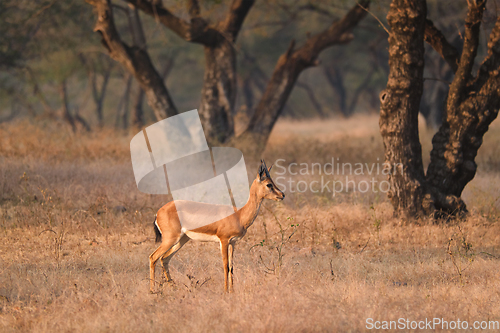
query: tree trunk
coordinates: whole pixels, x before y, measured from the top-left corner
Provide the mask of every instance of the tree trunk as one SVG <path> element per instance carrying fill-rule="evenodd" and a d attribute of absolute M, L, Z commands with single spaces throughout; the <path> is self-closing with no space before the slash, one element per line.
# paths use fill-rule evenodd
<path fill-rule="evenodd" d="M 424 48 L 424 37 L 426 13 L 426 1 L 394 0 L 391 5 L 387 17 L 391 32 L 389 39 L 389 62 L 390 70 L 387 87 L 380 95 L 381 105 L 379 124 L 385 150 L 385 167 L 391 170 L 389 176 L 390 188 L 388 195 L 396 211 L 402 211 L 412 216 L 418 216 L 428 204 L 424 199 L 425 193 L 425 178 L 418 129 L 418 117 L 420 100 L 423 88 Z"/>
<path fill-rule="evenodd" d="M 200 7 L 196 0 L 186 1 L 188 12 L 191 18 L 188 22 L 176 16 L 160 3 L 151 2 L 143 0 L 126 0 L 131 4 L 152 16 L 186 41 L 202 44 L 204 48 L 205 58 L 205 68 L 204 81 L 199 112 L 207 139 L 212 144 L 224 143 L 234 135 L 234 129 L 233 116 L 237 91 L 236 80 L 236 56 L 234 48 L 234 44 L 246 16 L 253 5 L 254 0 L 233 0 L 224 19 L 212 26 L 200 14 Z"/>
<path fill-rule="evenodd" d="M 134 110 L 132 124 L 134 127 L 141 128 L 144 126 L 145 122 L 143 109 L 144 91 L 141 87 L 138 87 L 138 89 L 135 100 L 133 110 Z"/>
<path fill-rule="evenodd" d="M 68 97 L 67 92 L 67 85 L 66 80 L 63 80 L 60 85 L 59 88 L 62 104 L 63 115 L 63 119 L 69 123 L 74 133 L 77 129 L 75 120 L 83 126 L 87 132 L 91 131 L 90 125 L 88 123 L 84 118 L 80 116 L 77 109 L 75 113 L 75 116 L 71 115 L 70 110 Z"/>
<path fill-rule="evenodd" d="M 201 96 L 201 102 L 199 112 L 206 136 L 209 140 L 211 145 L 225 142 L 234 135 L 233 113 L 235 104 L 237 90 L 236 79 L 236 66 L 235 51 L 232 45 L 226 40 L 221 40 L 216 46 L 204 46 L 205 60 L 205 68 L 204 81 Z"/>
<path fill-rule="evenodd" d="M 321 104 L 316 97 L 313 90 L 308 84 L 301 82 L 297 82 L 297 87 L 303 89 L 306 93 L 312 105 L 319 116 L 321 118 L 326 118 L 326 114 L 323 111 Z"/>
<path fill-rule="evenodd" d="M 66 80 L 63 80 L 60 85 L 59 88 L 60 96 L 61 96 L 63 115 L 63 119 L 69 123 L 71 127 L 73 132 L 76 132 L 76 125 L 74 119 L 69 110 L 69 104 L 67 94 Z"/>
<path fill-rule="evenodd" d="M 163 2 L 143 0 L 125 0 L 131 5 L 147 14 L 185 40 L 203 45 L 205 54 L 205 67 L 204 82 L 199 113 L 208 140 L 212 145 L 219 143 L 239 145 L 240 142 L 246 142 L 262 151 L 278 116 L 281 114 L 292 89 L 301 71 L 306 68 L 317 64 L 317 58 L 322 50 L 333 45 L 349 42 L 353 37 L 351 32 L 361 19 L 365 17 L 370 0 L 362 0 L 340 20 L 332 23 L 326 30 L 308 39 L 303 46 L 295 50 L 293 42 L 288 51 L 280 58 L 270 79 L 266 89 L 252 116 L 247 129 L 240 138 L 234 140 L 234 127 L 233 116 L 237 92 L 236 77 L 236 53 L 234 45 L 242 25 L 249 11 L 254 4 L 254 0 L 232 0 L 225 17 L 215 24 L 211 24 L 201 16 L 200 7 L 197 0 L 186 1 L 189 20 L 182 19 L 163 6 Z M 169 116 L 169 110 L 175 110 L 164 84 L 160 83 L 156 72 L 145 49 L 137 46 L 131 47 L 122 42 L 114 24 L 109 0 L 86 0 L 97 9 L 98 19 L 95 30 L 101 33 L 105 45 L 113 58 L 117 60 L 135 76 L 145 91 L 148 101 L 158 118 Z"/>
<path fill-rule="evenodd" d="M 339 69 L 334 65 L 329 65 L 331 66 L 326 67 L 324 73 L 327 80 L 336 93 L 337 97 L 339 110 L 342 115 L 346 117 L 348 116 L 347 105 L 346 91 L 342 75 Z"/>
<path fill-rule="evenodd" d="M 123 95 L 119 103 L 116 113 L 115 128 L 119 128 L 121 123 L 122 129 L 127 129 L 128 127 L 129 104 L 130 97 L 130 93 L 132 82 L 132 75 L 128 74 L 129 75 L 125 75 L 126 81 L 125 90 Z"/>
<path fill-rule="evenodd" d="M 96 112 L 98 120 L 98 125 L 102 128 L 104 124 L 103 105 L 107 87 L 111 74 L 112 66 L 110 65 L 103 75 L 103 81 L 100 89 L 98 89 L 96 72 L 93 70 L 89 73 L 91 84 L 92 93 L 96 109 Z"/>
<path fill-rule="evenodd" d="M 500 106 L 500 92 L 498 88 L 500 84 L 500 17 L 498 18 L 490 36 L 488 55 L 480 67 L 476 79 L 470 74 L 476 54 L 479 40 L 480 25 L 484 8 L 484 2 L 477 5 L 469 4 L 469 11 L 466 21 L 466 38 L 464 44 L 464 50 L 460 59 L 459 67 L 450 89 L 447 102 L 446 116 L 441 127 L 433 139 L 433 149 L 431 153 L 431 162 L 428 168 L 427 180 L 432 188 L 437 189 L 444 194 L 446 200 L 437 203 L 437 208 L 448 211 L 450 210 L 457 211 L 465 210 L 465 206 L 460 197 L 465 186 L 474 178 L 477 168 L 475 158 L 482 143 L 483 137 L 492 121 L 497 117 Z"/>
<path fill-rule="evenodd" d="M 465 26 L 463 52 L 459 55 L 430 21 L 425 21 L 426 10 L 424 1 L 393 0 L 388 16 L 388 21 L 392 30 L 389 40 L 389 60 L 390 72 L 387 87 L 381 95 L 380 128 L 386 152 L 386 163 L 390 165 L 392 171 L 389 175 L 390 186 L 389 196 L 396 212 L 412 217 L 430 213 L 439 216 L 443 214 L 461 215 L 466 212 L 466 206 L 460 197 L 465 186 L 474 177 L 477 167 L 474 160 L 484 135 L 492 121 L 496 118 L 500 104 L 500 16 L 493 28 L 488 45 L 488 55 L 481 65 L 475 78 L 472 74 L 472 69 L 476 55 L 479 41 L 480 25 L 486 2 L 470 1 Z M 456 73 L 450 86 L 443 123 L 433 139 L 433 149 L 431 153 L 431 162 L 424 177 L 418 131 L 418 110 L 422 93 L 423 48 L 424 34 L 426 40 L 450 65 Z M 428 38 L 431 32 L 435 38 Z"/>

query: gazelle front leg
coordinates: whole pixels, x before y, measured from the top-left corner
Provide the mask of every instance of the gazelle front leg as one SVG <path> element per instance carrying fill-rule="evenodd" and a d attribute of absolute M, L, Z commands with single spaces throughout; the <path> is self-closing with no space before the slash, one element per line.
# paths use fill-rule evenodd
<path fill-rule="evenodd" d="M 229 270 L 228 274 L 229 284 L 229 292 L 233 292 L 234 291 L 233 286 L 233 262 L 234 264 L 233 258 L 235 242 L 230 242 L 228 248 L 228 260 Z"/>
<path fill-rule="evenodd" d="M 229 243 L 227 239 L 220 239 L 221 252 L 223 261 L 224 273 L 224 291 L 227 292 L 228 290 L 228 284 L 229 264 L 228 253 Z"/>

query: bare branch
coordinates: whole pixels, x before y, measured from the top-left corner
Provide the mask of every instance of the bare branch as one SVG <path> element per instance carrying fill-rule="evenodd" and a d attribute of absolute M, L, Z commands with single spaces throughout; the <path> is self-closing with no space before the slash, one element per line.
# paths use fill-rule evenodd
<path fill-rule="evenodd" d="M 450 44 L 440 30 L 436 28 L 431 20 L 427 19 L 426 22 L 424 39 L 428 44 L 432 46 L 434 50 L 440 54 L 443 59 L 447 62 L 455 74 L 458 68 L 459 58 L 459 54 L 455 47 Z"/>
<path fill-rule="evenodd" d="M 102 38 L 102 42 L 113 59 L 121 63 L 137 80 L 148 97 L 148 101 L 155 114 L 156 118 L 160 120 L 170 116 L 176 115 L 177 111 L 161 77 L 154 67 L 146 50 L 136 46 L 130 47 L 123 42 L 120 37 L 114 23 L 113 14 L 109 0 L 87 0 L 96 10 L 98 19 L 97 20 L 94 31 L 99 32 Z"/>
<path fill-rule="evenodd" d="M 388 29 L 378 17 L 370 11 L 369 12 L 368 8 L 363 6 L 363 4 L 360 4 L 358 1 L 358 5 L 369 14 L 374 18 L 377 20 L 381 27 L 385 30 L 388 35 L 390 35 L 390 33 Z"/>
<path fill-rule="evenodd" d="M 230 34 L 233 42 L 235 41 L 243 23 L 246 16 L 256 0 L 233 0 L 228 13 L 225 20 L 222 24 L 223 31 Z"/>
<path fill-rule="evenodd" d="M 500 16 L 498 16 L 496 23 L 490 34 L 490 38 L 488 44 L 488 53 L 481 65 L 479 69 L 478 77 L 476 83 L 475 81 L 476 86 L 482 86 L 486 82 L 489 77 L 491 72 L 497 76 L 499 71 L 500 65 Z"/>
<path fill-rule="evenodd" d="M 310 66 L 318 65 L 317 58 L 322 50 L 328 47 L 336 44 L 348 42 L 353 37 L 351 32 L 358 22 L 366 16 L 367 11 L 361 7 L 368 7 L 370 0 L 363 0 L 352 8 L 341 20 L 334 22 L 326 29 L 318 34 L 308 38 L 304 45 L 296 49 L 294 41 L 292 41 L 286 52 L 279 58 L 273 73 L 267 85 L 267 87 L 260 101 L 245 133 L 243 133 L 242 140 L 247 136 L 253 133 L 261 135 L 260 139 L 265 143 L 274 124 L 282 110 L 289 95 L 301 71 Z"/>
<path fill-rule="evenodd" d="M 303 46 L 296 51 L 297 56 L 301 57 L 303 61 L 310 65 L 315 65 L 315 60 L 321 51 L 330 46 L 340 43 L 346 43 L 352 40 L 353 36 L 351 33 L 352 29 L 356 26 L 361 19 L 365 17 L 367 12 L 365 8 L 369 5 L 370 1 L 368 0 L 361 1 L 353 8 L 339 21 L 334 22 L 329 28 L 318 34 L 309 38 Z"/>
<path fill-rule="evenodd" d="M 477 0 L 470 0 L 468 3 L 468 11 L 465 23 L 464 43 L 459 65 L 452 83 L 450 86 L 450 90 L 447 103 L 448 110 L 456 110 L 459 103 L 467 94 L 464 94 L 466 86 L 470 81 L 472 75 L 471 72 L 477 52 L 479 41 L 480 26 L 485 6 L 485 1 Z"/>
<path fill-rule="evenodd" d="M 146 0 L 125 0 L 147 14 L 158 19 L 162 24 L 187 41 L 198 43 L 205 45 L 214 45 L 220 37 L 220 33 L 215 29 L 211 28 L 205 20 L 199 16 L 192 18 L 190 23 L 186 22 L 175 15 L 163 6 L 161 2 L 150 2 Z M 193 9 L 192 12 L 196 13 L 196 9 Z"/>
<path fill-rule="evenodd" d="M 322 15 L 326 16 L 330 18 L 334 18 L 336 16 L 332 14 L 332 13 L 325 9 L 319 6 L 312 3 L 309 3 L 298 7 L 297 9 L 298 11 L 305 10 L 316 12 Z"/>

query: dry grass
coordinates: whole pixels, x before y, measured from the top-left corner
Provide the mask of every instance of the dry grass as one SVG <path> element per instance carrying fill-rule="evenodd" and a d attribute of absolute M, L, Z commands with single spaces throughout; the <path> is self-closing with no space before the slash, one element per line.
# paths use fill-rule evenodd
<path fill-rule="evenodd" d="M 74 135 L 63 128 L 18 123 L 0 128 L 0 332 L 34 331 L 245 331 L 362 331 L 367 317 L 382 320 L 441 318 L 448 320 L 500 320 L 500 274 L 498 268 L 500 253 L 500 181 L 499 126 L 494 126 L 486 138 L 478 156 L 480 171 L 463 194 L 472 213 L 467 220 L 444 223 L 422 220 L 407 224 L 392 216 L 392 210 L 384 196 L 374 194 L 346 193 L 335 197 L 305 193 L 288 193 L 284 203 L 267 202 L 258 219 L 238 245 L 235 257 L 235 294 L 222 294 L 222 264 L 216 244 L 190 242 L 172 259 L 171 272 L 176 282 L 174 286 L 162 285 L 158 294 L 148 294 L 148 256 L 154 249 L 152 224 L 154 213 L 169 197 L 140 194 L 136 189 L 128 154 L 129 133 L 104 132 Z M 351 162 L 375 162 L 384 156 L 375 117 L 360 117 L 353 120 L 300 123 L 283 121 L 277 126 L 266 154 L 268 160 L 283 158 L 288 162 L 329 162 L 332 156 Z M 430 134 L 423 133 L 424 152 L 430 150 Z M 116 212 L 115 206 L 127 207 L 126 213 Z M 250 171 L 255 169 L 255 161 L 247 161 Z M 278 222 L 285 229 L 283 241 Z"/>

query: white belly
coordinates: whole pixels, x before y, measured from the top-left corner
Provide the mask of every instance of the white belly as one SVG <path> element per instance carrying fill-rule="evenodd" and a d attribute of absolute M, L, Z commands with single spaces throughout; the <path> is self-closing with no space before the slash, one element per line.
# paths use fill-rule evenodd
<path fill-rule="evenodd" d="M 219 242 L 219 238 L 215 235 L 211 235 L 189 231 L 185 231 L 184 233 L 191 239 L 194 240 L 206 242 Z"/>

